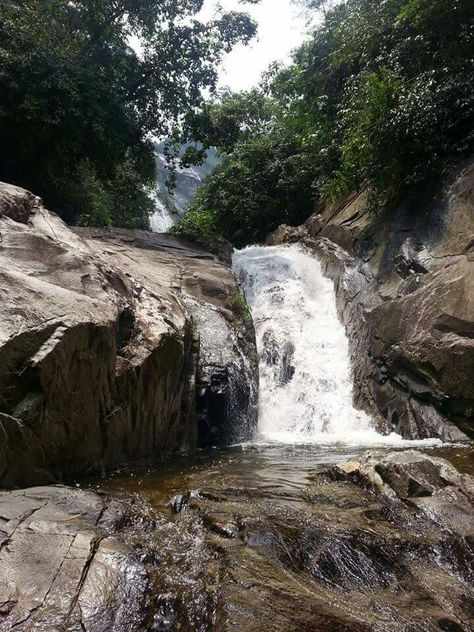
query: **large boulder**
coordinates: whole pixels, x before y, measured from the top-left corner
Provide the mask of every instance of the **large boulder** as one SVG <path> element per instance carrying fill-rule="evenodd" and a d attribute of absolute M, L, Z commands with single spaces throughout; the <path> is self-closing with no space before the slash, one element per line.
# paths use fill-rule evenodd
<path fill-rule="evenodd" d="M 157 459 L 168 453 L 193 449 L 199 442 L 217 444 L 248 437 L 256 420 L 257 364 L 252 325 L 243 321 L 232 299 L 241 292 L 231 270 L 204 251 L 170 236 L 160 236 L 142 231 L 113 230 L 72 232 L 57 216 L 45 210 L 39 198 L 19 188 L 1 184 L 0 195 L 0 486 L 7 487 L 49 483 L 105 470 L 140 459 Z M 205 408 L 202 431 L 197 426 Z M 210 407 L 207 402 L 217 400 L 220 406 Z"/>
<path fill-rule="evenodd" d="M 250 438 L 256 425 L 258 390 L 258 363 L 253 325 L 241 291 L 229 266 L 223 264 L 200 247 L 173 236 L 136 230 L 112 229 L 104 230 L 75 228 L 74 232 L 82 237 L 100 258 L 104 258 L 117 269 L 126 270 L 146 288 L 151 288 L 162 296 L 167 289 L 190 318 L 198 338 L 196 386 L 198 433 L 197 441 L 200 447 L 204 447 L 241 442 Z"/>
<path fill-rule="evenodd" d="M 461 440 L 474 432 L 474 162 L 451 176 L 450 183 L 433 191 L 412 191 L 403 199 L 374 211 L 367 202 L 367 193 L 350 195 L 336 203 L 320 209 L 300 228 L 282 227 L 269 238 L 269 243 L 301 241 L 313 249 L 321 259 L 325 273 L 334 279 L 339 311 L 350 339 L 356 402 L 377 417 L 380 430 L 400 432 L 406 438 L 438 437 L 448 441 Z"/>

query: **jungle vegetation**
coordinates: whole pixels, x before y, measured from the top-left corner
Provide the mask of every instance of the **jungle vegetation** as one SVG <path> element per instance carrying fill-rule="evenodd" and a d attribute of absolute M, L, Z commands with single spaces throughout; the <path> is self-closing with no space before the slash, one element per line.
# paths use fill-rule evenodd
<path fill-rule="evenodd" d="M 1 0 L 0 5 L 0 179 L 29 189 L 43 197 L 46 205 L 71 223 L 98 226 L 146 227 L 154 206 L 148 192 L 155 186 L 155 159 L 152 139 L 172 136 L 185 115 L 201 110 L 205 94 L 212 94 L 217 84 L 217 67 L 223 55 L 237 43 L 246 43 L 255 33 L 255 25 L 245 12 L 222 12 L 207 23 L 198 18 L 204 0 Z"/>
<path fill-rule="evenodd" d="M 187 117 L 188 135 L 218 149 L 224 158 L 223 162 L 206 180 L 193 204 L 174 231 L 197 236 L 211 247 L 215 235 L 222 235 L 237 246 L 263 240 L 267 233 L 282 223 L 298 224 L 310 215 L 316 202 L 333 200 L 350 191 L 368 189 L 374 209 L 381 200 L 390 199 L 418 183 L 440 178 L 449 165 L 473 153 L 474 75 L 474 11 L 470 0 L 351 0 L 333 3 L 316 0 L 306 0 L 308 11 L 320 11 L 321 20 L 309 39 L 294 52 L 292 64 L 285 68 L 271 67 L 257 89 L 244 93 L 224 93 L 208 102 L 202 110 Z"/>

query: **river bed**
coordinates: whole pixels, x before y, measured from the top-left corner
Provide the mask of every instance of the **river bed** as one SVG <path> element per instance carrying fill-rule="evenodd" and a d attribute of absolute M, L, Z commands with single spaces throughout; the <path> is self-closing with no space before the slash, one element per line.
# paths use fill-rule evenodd
<path fill-rule="evenodd" d="M 413 449 L 449 460 L 461 473 L 474 474 L 474 447 L 442 445 L 439 440 L 408 441 L 394 433 L 383 437 L 368 413 L 354 408 L 348 343 L 343 326 L 338 320 L 332 283 L 324 277 L 317 261 L 301 247 L 253 247 L 234 253 L 234 269 L 240 278 L 252 310 L 260 362 L 259 426 L 253 442 L 224 449 L 209 450 L 174 458 L 152 469 L 127 470 L 93 486 L 109 493 L 135 495 L 136 518 L 124 526 L 130 542 L 148 568 L 150 578 L 150 617 L 144 629 L 165 632 L 418 632 L 468 632 L 474 628 L 473 547 L 474 519 L 463 499 L 464 480 L 457 473 L 441 476 L 439 462 L 419 461 Z M 385 492 L 359 471 L 357 463 L 371 461 L 395 475 L 408 481 L 405 497 Z M 445 485 L 453 487 L 446 518 Z M 391 463 L 389 453 L 401 452 L 402 464 Z M 457 528 L 449 526 L 452 515 Z M 344 461 L 346 469 L 334 467 Z M 415 463 L 403 462 L 406 455 Z"/>
<path fill-rule="evenodd" d="M 96 486 L 104 491 L 136 496 L 137 518 L 126 527 L 130 543 L 148 564 L 152 582 L 149 598 L 154 601 L 153 616 L 145 630 L 204 632 L 258 632 L 263 629 L 276 632 L 372 631 L 377 632 L 469 632 L 474 622 L 473 555 L 472 541 L 450 531 L 404 502 L 390 500 L 345 480 L 337 480 L 330 474 L 333 463 L 363 458 L 368 448 L 274 445 L 247 445 L 170 460 L 156 468 L 122 472 Z M 425 450 L 426 454 L 446 457 L 465 473 L 474 473 L 474 452 L 473 448 L 447 447 Z M 369 450 L 374 458 L 382 458 L 388 448 Z"/>

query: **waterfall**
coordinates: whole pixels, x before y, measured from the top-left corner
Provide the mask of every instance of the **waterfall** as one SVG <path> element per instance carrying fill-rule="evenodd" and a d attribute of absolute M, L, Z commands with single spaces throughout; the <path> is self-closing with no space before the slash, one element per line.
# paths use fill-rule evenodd
<path fill-rule="evenodd" d="M 170 175 L 166 152 L 166 139 L 155 145 L 157 173 L 156 189 L 154 193 L 155 211 L 150 220 L 150 227 L 153 232 L 166 233 L 186 211 L 195 198 L 196 191 L 202 183 L 204 178 L 219 164 L 220 160 L 215 150 L 208 149 L 205 161 L 200 165 L 189 167 L 182 167 L 178 165 L 174 173 L 176 180 L 175 187 L 172 191 L 168 191 L 168 182 Z M 180 152 L 180 156 L 187 145 L 183 145 Z"/>
<path fill-rule="evenodd" d="M 177 214 L 173 214 L 163 202 L 158 195 L 155 195 L 155 212 L 150 219 L 150 227 L 153 232 L 164 233 L 168 231 L 174 224 L 178 216 Z"/>
<path fill-rule="evenodd" d="M 323 275 L 319 262 L 300 245 L 269 247 L 252 246 L 234 253 L 234 269 L 241 281 L 254 318 L 259 355 L 260 389 L 258 430 L 262 440 L 296 443 L 302 442 L 374 444 L 403 442 L 398 435 L 383 436 L 377 433 L 369 416 L 364 412 L 354 408 L 348 342 L 344 327 L 337 316 L 335 294 L 332 282 Z"/>

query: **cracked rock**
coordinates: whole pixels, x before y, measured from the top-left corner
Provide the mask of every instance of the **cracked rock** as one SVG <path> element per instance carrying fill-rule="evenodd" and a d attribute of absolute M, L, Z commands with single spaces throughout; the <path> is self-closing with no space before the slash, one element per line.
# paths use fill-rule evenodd
<path fill-rule="evenodd" d="M 136 558 L 133 552 L 115 531 L 127 510 L 126 502 L 120 503 L 89 491 L 59 487 L 40 487 L 20 491 L 0 492 L 0 511 L 8 537 L 0 545 L 0 631 L 5 632 L 15 629 L 24 632 L 80 631 L 95 632 L 132 632 L 140 630 L 145 613 L 145 593 L 148 583 L 146 570 Z M 101 520 L 111 505 L 115 521 L 109 520 L 105 523 Z"/>

